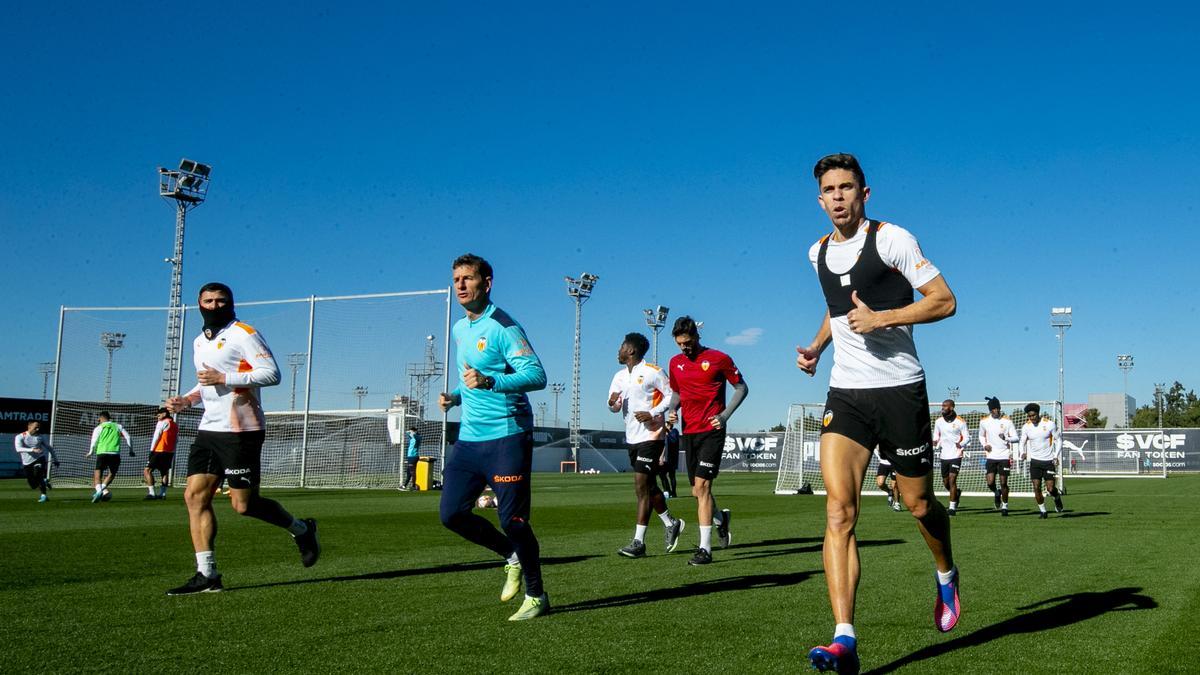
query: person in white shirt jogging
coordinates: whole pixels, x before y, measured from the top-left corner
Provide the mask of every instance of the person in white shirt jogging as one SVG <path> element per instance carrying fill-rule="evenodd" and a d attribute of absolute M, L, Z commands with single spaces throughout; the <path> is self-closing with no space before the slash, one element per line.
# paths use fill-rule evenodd
<path fill-rule="evenodd" d="M 1056 513 L 1061 513 L 1064 509 L 1060 493 L 1056 486 L 1058 460 L 1055 442 L 1056 434 L 1056 425 L 1050 418 L 1041 416 L 1040 406 L 1036 403 L 1028 403 L 1024 409 L 1028 418 L 1020 434 L 1020 444 L 1023 459 L 1029 459 L 1029 470 L 1036 502 L 1039 508 L 1039 518 L 1044 519 L 1048 517 L 1042 486 L 1044 479 L 1047 493 L 1053 498 Z"/>
<path fill-rule="evenodd" d="M 192 343 L 198 384 L 185 395 L 170 399 L 165 406 L 173 413 L 202 403 L 204 412 L 189 453 L 185 500 L 198 572 L 183 585 L 166 591 L 168 596 L 223 591 L 222 578 L 216 568 L 214 547 L 217 525 L 212 503 L 214 490 L 222 476 L 226 479 L 234 511 L 285 529 L 294 537 L 304 568 L 316 564 L 320 553 L 315 519 L 296 519 L 277 502 L 259 495 L 261 456 L 266 426 L 258 389 L 280 383 L 280 370 L 262 335 L 251 326 L 236 320 L 233 292 L 227 285 L 213 282 L 200 288 L 198 305 L 205 324 L 201 334 Z"/>
<path fill-rule="evenodd" d="M 649 348 L 649 340 L 639 332 L 626 335 L 618 351 L 617 361 L 623 366 L 614 376 L 610 385 L 607 405 L 611 412 L 623 414 L 630 462 L 633 471 L 637 506 L 635 532 L 632 541 L 617 552 L 632 559 L 646 556 L 645 536 L 651 510 L 658 514 L 665 527 L 665 548 L 668 553 L 674 552 L 685 525 L 681 519 L 673 518 L 668 509 L 666 500 L 656 481 L 656 473 L 665 448 L 664 414 L 670 405 L 672 395 L 668 377 L 659 367 L 646 363 L 644 357 Z"/>
<path fill-rule="evenodd" d="M 935 422 L 933 433 L 933 443 L 939 448 L 941 472 L 944 487 L 949 491 L 948 515 L 952 516 L 956 515 L 960 493 L 957 482 L 964 454 L 964 449 L 970 442 L 968 425 L 964 419 L 957 416 L 954 399 L 947 399 L 942 402 L 941 416 Z"/>
<path fill-rule="evenodd" d="M 1013 465 L 1009 446 L 1019 440 L 1016 430 L 1010 419 L 1001 413 L 1001 404 L 996 397 L 987 398 L 989 415 L 980 420 L 978 435 L 978 439 L 985 453 L 986 461 L 986 480 L 988 489 L 994 493 L 994 507 L 1000 510 L 1002 516 L 1008 517 L 1008 502 L 1009 492 L 1008 479 Z M 997 476 L 1000 481 L 997 488 Z"/>
<path fill-rule="evenodd" d="M 99 423 L 93 431 L 87 456 L 96 455 L 96 462 L 94 472 L 95 491 L 91 500 L 93 504 L 111 497 L 108 488 L 115 478 L 121 462 L 120 450 L 122 438 L 129 449 L 130 458 L 135 456 L 129 434 L 121 425 L 111 420 L 111 414 L 107 411 L 103 411 L 98 414 Z"/>
<path fill-rule="evenodd" d="M 178 436 L 178 426 L 166 407 L 160 407 L 157 412 L 157 421 L 151 443 L 147 465 L 143 470 L 143 477 L 148 493 L 143 500 L 162 500 L 166 498 L 169 485 L 171 469 L 175 454 Z M 156 490 L 154 474 L 157 470 L 161 478 L 161 490 Z"/>
<path fill-rule="evenodd" d="M 877 445 L 895 468 L 900 494 L 932 555 L 935 567 L 934 626 L 943 633 L 953 629 L 960 617 L 959 576 L 952 556 L 950 518 L 933 493 L 933 449 L 925 374 L 916 354 L 912 325 L 939 321 L 956 313 L 956 299 L 940 271 L 925 257 L 912 234 L 894 225 L 868 219 L 864 207 L 871 193 L 857 159 L 845 153 L 823 157 L 813 169 L 819 187 L 818 202 L 833 224 L 833 231 L 809 248 L 809 261 L 816 271 L 828 306 L 815 337 L 807 347 L 798 347 L 797 367 L 813 376 L 822 352 L 833 342 L 834 360 L 820 440 L 820 465 L 827 492 L 823 563 L 835 625 L 833 643 L 809 651 L 809 660 L 817 670 L 857 674 L 860 665 L 853 622 L 860 567 L 855 529 L 859 515 L 861 490 L 872 450 Z"/>
<path fill-rule="evenodd" d="M 19 455 L 27 482 L 31 488 L 41 491 L 37 502 L 42 503 L 48 501 L 47 491 L 50 487 L 47 477 L 49 461 L 53 461 L 54 466 L 58 467 L 60 463 L 54 450 L 40 433 L 40 423 L 36 421 L 28 421 L 27 430 L 14 436 L 14 449 Z"/>

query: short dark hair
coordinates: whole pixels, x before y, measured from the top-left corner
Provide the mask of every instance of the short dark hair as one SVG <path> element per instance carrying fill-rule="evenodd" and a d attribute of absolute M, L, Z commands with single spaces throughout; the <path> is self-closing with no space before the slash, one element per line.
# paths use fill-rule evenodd
<path fill-rule="evenodd" d="M 995 397 L 991 397 L 986 399 L 988 409 L 990 410 L 994 409 L 998 410 L 1002 408 L 1000 401 Z"/>
<path fill-rule="evenodd" d="M 165 407 L 159 407 L 157 410 L 156 414 L 160 414 L 165 413 L 169 414 L 171 412 Z"/>
<path fill-rule="evenodd" d="M 408 428 L 410 429 L 408 430 L 416 432 L 417 430 L 418 429 L 414 426 L 412 426 Z"/>
<path fill-rule="evenodd" d="M 197 298 L 207 292 L 223 292 L 229 299 L 231 303 L 234 301 L 234 296 L 233 292 L 226 284 L 219 282 L 208 282 L 201 287 L 198 293 Z"/>
<path fill-rule="evenodd" d="M 672 336 L 677 337 L 681 335 L 687 334 L 698 337 L 698 328 L 696 322 L 688 315 L 677 317 L 672 330 Z"/>
<path fill-rule="evenodd" d="M 829 171 L 837 169 L 848 170 L 854 174 L 861 187 L 866 186 L 865 175 L 856 157 L 847 153 L 836 153 L 821 158 L 816 164 L 813 171 L 815 179 L 820 183 L 822 176 Z"/>
<path fill-rule="evenodd" d="M 952 408 L 956 406 L 956 404 L 954 400 L 948 398 L 943 401 L 943 405 L 948 404 L 952 407 Z"/>
<path fill-rule="evenodd" d="M 452 270 L 462 266 L 468 266 L 473 268 L 481 277 L 488 278 L 494 278 L 493 269 L 489 262 L 481 257 L 471 253 L 466 253 L 457 257 L 452 264 Z"/>
<path fill-rule="evenodd" d="M 101 411 L 98 415 L 99 418 L 106 420 L 111 420 L 111 416 L 109 412 L 107 411 Z"/>
<path fill-rule="evenodd" d="M 649 350 L 650 345 L 648 339 L 641 333 L 634 332 L 626 335 L 623 342 L 633 347 L 637 353 L 639 359 L 643 358 Z"/>
<path fill-rule="evenodd" d="M 1040 405 L 1036 403 L 1032 402 L 1024 406 L 1024 410 L 1027 414 L 1031 412 L 1036 413 L 1040 413 Z"/>

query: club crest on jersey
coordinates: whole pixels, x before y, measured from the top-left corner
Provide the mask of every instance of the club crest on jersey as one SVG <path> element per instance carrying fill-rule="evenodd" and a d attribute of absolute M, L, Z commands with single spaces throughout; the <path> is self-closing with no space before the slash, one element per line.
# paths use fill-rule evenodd
<path fill-rule="evenodd" d="M 706 360 L 701 362 L 701 367 L 703 371 L 707 371 L 710 367 L 710 362 Z"/>
<path fill-rule="evenodd" d="M 218 349 L 222 349 L 225 345 L 226 341 L 227 340 L 223 337 L 218 340 L 216 347 Z"/>
<path fill-rule="evenodd" d="M 640 375 L 639 375 L 637 379 L 637 384 L 641 385 L 644 381 L 644 377 Z"/>
<path fill-rule="evenodd" d="M 483 352 L 487 345 L 487 341 L 486 337 L 480 337 L 477 341 L 476 346 L 478 351 Z"/>
<path fill-rule="evenodd" d="M 828 427 L 831 422 L 833 418 L 833 411 L 827 410 L 824 414 L 822 421 L 823 427 Z"/>

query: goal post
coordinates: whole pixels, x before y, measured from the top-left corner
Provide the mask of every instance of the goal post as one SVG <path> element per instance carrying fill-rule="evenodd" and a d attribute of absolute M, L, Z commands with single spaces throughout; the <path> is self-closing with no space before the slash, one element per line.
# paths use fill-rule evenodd
<path fill-rule="evenodd" d="M 814 493 L 825 494 L 825 489 L 820 469 L 820 437 L 824 405 L 816 403 L 798 403 L 790 406 L 775 490 L 776 494 L 797 494 L 806 484 Z M 956 413 L 968 423 L 969 437 L 957 482 L 963 496 L 976 497 L 993 495 L 986 486 L 984 453 L 978 439 L 979 420 L 988 415 L 986 402 L 956 402 Z M 1020 447 L 1014 442 L 1012 468 L 1009 478 L 1010 497 L 1033 497 L 1028 461 L 1020 461 Z M 1031 401 L 1040 405 L 1043 416 L 1049 415 L 1061 430 L 1061 406 L 1055 401 L 1022 400 L 1019 404 L 1010 404 L 1003 414 L 1010 418 L 1019 433 L 1025 419 L 1024 406 Z M 879 461 L 872 455 L 863 480 L 863 494 L 884 495 L 874 484 Z M 935 492 L 940 495 L 947 495 L 941 481 L 937 448 L 934 452 Z M 931 426 L 940 414 L 941 402 L 930 402 L 929 407 Z M 1061 471 L 1058 487 L 1064 489 L 1066 471 Z M 1055 442 L 1061 443 L 1061 431 Z"/>

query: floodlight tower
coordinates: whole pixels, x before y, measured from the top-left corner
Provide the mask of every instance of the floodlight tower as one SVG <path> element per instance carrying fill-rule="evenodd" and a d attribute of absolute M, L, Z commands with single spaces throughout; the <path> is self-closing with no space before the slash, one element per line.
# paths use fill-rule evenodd
<path fill-rule="evenodd" d="M 550 389 L 554 397 L 554 408 L 555 412 L 554 423 L 555 428 L 559 426 L 559 415 L 558 398 L 565 390 L 565 385 L 562 383 L 551 383 Z"/>
<path fill-rule="evenodd" d="M 363 398 L 368 395 L 369 392 L 367 386 L 359 385 L 353 389 L 353 394 L 357 399 L 357 408 L 361 411 Z"/>
<path fill-rule="evenodd" d="M 960 389 L 957 385 L 953 387 L 947 387 L 949 399 L 956 402 L 960 394 Z"/>
<path fill-rule="evenodd" d="M 537 425 L 545 427 L 545 423 L 547 408 L 547 402 L 537 402 L 538 418 L 540 420 Z"/>
<path fill-rule="evenodd" d="M 107 363 L 105 381 L 104 401 L 107 402 L 111 401 L 111 390 L 113 358 L 115 351 L 122 348 L 127 334 L 118 332 L 102 332 L 100 338 L 100 346 L 107 351 Z"/>
<path fill-rule="evenodd" d="M 305 366 L 307 362 L 307 353 L 290 353 L 288 356 L 288 364 L 291 369 L 292 379 L 290 402 L 290 410 L 295 411 L 297 376 L 299 368 Z"/>
<path fill-rule="evenodd" d="M 409 392 L 410 406 L 415 408 L 413 413 L 419 420 L 423 420 L 427 405 L 427 401 L 432 382 L 442 377 L 443 364 L 437 357 L 435 351 L 435 336 L 427 334 L 423 359 L 421 362 L 409 363 L 406 367 L 406 371 L 409 378 Z"/>
<path fill-rule="evenodd" d="M 1134 359 L 1133 355 L 1127 354 L 1117 354 L 1117 361 L 1119 369 L 1123 372 L 1124 378 L 1123 401 L 1123 426 L 1127 428 L 1130 424 L 1128 404 L 1128 372 L 1134 368 Z"/>
<path fill-rule="evenodd" d="M 180 364 L 182 355 L 183 308 L 181 301 L 183 258 L 186 215 L 187 211 L 200 205 L 206 198 L 211 170 L 211 166 L 184 158 L 180 162 L 178 171 L 159 167 L 160 187 L 160 196 L 175 203 L 176 213 L 176 225 L 173 257 L 164 260 L 172 265 L 172 271 L 165 343 L 161 400 L 165 401 L 179 393 Z"/>
<path fill-rule="evenodd" d="M 578 471 L 578 452 L 580 444 L 580 385 L 581 327 L 582 305 L 590 298 L 595 284 L 598 280 L 598 276 L 584 272 L 578 280 L 568 276 L 564 278 L 567 284 L 568 295 L 574 300 L 576 308 L 575 317 L 572 394 L 571 407 L 570 440 L 572 451 L 572 459 Z"/>
<path fill-rule="evenodd" d="M 1064 349 L 1065 333 L 1072 325 L 1072 307 L 1051 307 L 1050 326 L 1057 331 L 1059 368 L 1058 375 L 1058 399 L 1060 407 L 1065 405 L 1064 394 Z"/>
<path fill-rule="evenodd" d="M 56 368 L 56 362 L 40 362 L 38 368 L 39 372 L 43 377 L 43 384 L 42 399 L 47 398 L 48 388 L 48 382 L 49 376 L 55 372 Z"/>
<path fill-rule="evenodd" d="M 658 340 L 660 331 L 666 325 L 666 321 L 670 308 L 660 305 L 653 309 L 648 308 L 643 310 L 648 327 L 653 331 L 653 357 L 655 365 L 659 363 L 658 354 Z"/>

